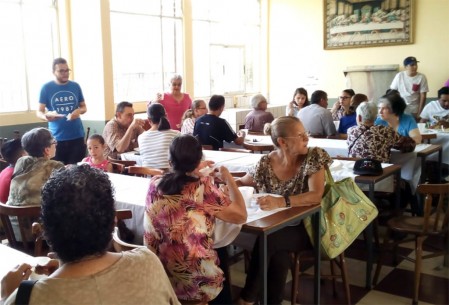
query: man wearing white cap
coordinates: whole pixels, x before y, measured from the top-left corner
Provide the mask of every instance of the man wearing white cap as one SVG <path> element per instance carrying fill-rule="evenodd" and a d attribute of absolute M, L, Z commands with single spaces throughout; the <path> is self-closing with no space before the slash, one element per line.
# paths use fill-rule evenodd
<path fill-rule="evenodd" d="M 418 67 L 417 63 L 420 62 L 414 57 L 411 56 L 404 59 L 404 65 L 405 71 L 397 73 L 390 86 L 391 89 L 398 90 L 401 96 L 405 101 L 407 105 L 405 112 L 414 115 L 415 118 L 418 118 L 424 106 L 426 98 L 426 94 L 429 90 L 426 77 L 424 74 L 417 72 Z"/>

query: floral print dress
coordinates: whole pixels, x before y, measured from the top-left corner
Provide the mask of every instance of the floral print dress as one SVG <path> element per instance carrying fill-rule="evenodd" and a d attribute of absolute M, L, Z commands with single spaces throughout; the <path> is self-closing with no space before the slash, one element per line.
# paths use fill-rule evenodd
<path fill-rule="evenodd" d="M 295 176 L 291 179 L 283 181 L 278 179 L 273 170 L 268 155 L 263 156 L 255 167 L 250 172 L 250 174 L 256 183 L 259 192 L 283 195 L 297 195 L 308 191 L 308 177 L 317 172 L 325 166 L 332 163 L 332 159 L 326 151 L 318 147 L 308 148 L 308 155 Z"/>
<path fill-rule="evenodd" d="M 215 185 L 212 177 L 202 177 L 199 181 L 186 184 L 181 194 L 173 195 L 163 195 L 156 188 L 162 176 L 156 176 L 151 179 L 146 201 L 146 211 L 144 221 L 144 243 L 156 249 L 156 253 L 164 266 L 178 299 L 185 300 L 194 300 L 209 301 L 215 298 L 222 289 L 222 284 L 224 280 L 223 271 L 218 267 L 219 261 L 217 254 L 213 247 L 212 235 L 215 227 L 215 214 L 231 204 L 230 198 L 222 193 Z"/>

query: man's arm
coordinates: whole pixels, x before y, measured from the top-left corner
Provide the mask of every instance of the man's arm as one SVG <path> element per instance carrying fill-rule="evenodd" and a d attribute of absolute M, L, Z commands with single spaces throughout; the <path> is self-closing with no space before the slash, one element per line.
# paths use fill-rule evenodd
<path fill-rule="evenodd" d="M 46 106 L 45 104 L 39 103 L 39 107 L 36 112 L 36 116 L 41 119 L 45 121 L 48 121 L 48 119 L 45 114 L 45 110 Z"/>
<path fill-rule="evenodd" d="M 421 92 L 420 95 L 419 102 L 419 106 L 417 114 L 418 116 L 418 118 L 421 113 L 425 104 L 426 98 L 427 93 L 425 92 Z"/>
<path fill-rule="evenodd" d="M 71 119 L 69 120 L 74 120 L 80 117 L 80 115 L 86 113 L 87 109 L 87 107 L 84 101 L 79 103 L 79 107 L 73 111 L 70 115 L 71 116 L 66 116 Z"/>
<path fill-rule="evenodd" d="M 136 118 L 135 118 L 127 130 L 125 134 L 122 138 L 118 140 L 115 146 L 115 150 L 119 153 L 122 153 L 127 151 L 130 144 L 132 140 L 138 140 L 133 138 L 135 130 L 137 130 L 138 134 L 142 134 L 143 130 L 144 121 L 140 119 Z"/>

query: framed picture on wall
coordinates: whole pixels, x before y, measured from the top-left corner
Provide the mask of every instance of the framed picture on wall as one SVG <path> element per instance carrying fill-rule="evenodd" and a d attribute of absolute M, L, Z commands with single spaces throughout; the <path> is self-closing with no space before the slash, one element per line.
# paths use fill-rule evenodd
<path fill-rule="evenodd" d="M 330 50 L 335 49 L 350 48 L 369 47 L 408 44 L 413 43 L 413 21 L 414 11 L 413 4 L 414 0 L 324 0 L 324 49 Z"/>

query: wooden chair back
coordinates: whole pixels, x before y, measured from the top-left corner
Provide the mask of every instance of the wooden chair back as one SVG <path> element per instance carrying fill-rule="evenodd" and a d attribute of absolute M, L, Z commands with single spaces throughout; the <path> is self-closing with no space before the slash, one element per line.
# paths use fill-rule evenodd
<path fill-rule="evenodd" d="M 120 163 L 112 162 L 109 163 L 112 165 L 112 169 L 113 173 L 121 174 L 125 173 L 125 165 Z"/>
<path fill-rule="evenodd" d="M 202 145 L 202 150 L 213 150 L 213 146 L 211 145 Z"/>
<path fill-rule="evenodd" d="M 221 148 L 218 150 L 223 151 L 234 152 L 247 153 L 251 153 L 252 151 L 248 149 L 236 148 Z"/>
<path fill-rule="evenodd" d="M 108 161 L 111 161 L 109 162 L 114 163 L 123 164 L 125 167 L 132 166 L 136 165 L 136 161 L 128 160 L 122 160 L 113 158 L 109 156 L 108 157 Z"/>
<path fill-rule="evenodd" d="M 131 175 L 142 177 L 150 176 L 161 175 L 165 172 L 164 171 L 160 169 L 156 169 L 147 167 L 135 166 L 131 166 L 127 167 L 127 172 L 130 176 Z"/>
<path fill-rule="evenodd" d="M 14 248 L 19 250 L 23 250 L 28 253 L 32 253 L 35 251 L 30 246 L 28 242 L 29 232 L 31 232 L 31 228 L 32 222 L 40 217 L 41 211 L 41 206 L 13 206 L 0 203 L 0 217 L 10 246 Z M 10 217 L 17 217 L 22 242 L 17 241 L 11 222 Z"/>
<path fill-rule="evenodd" d="M 449 199 L 449 184 L 420 184 L 417 189 L 417 193 L 424 195 L 424 211 L 422 233 L 425 234 L 435 234 L 448 233 L 448 228 L 449 210 L 447 202 Z M 434 197 L 438 203 L 435 208 L 433 207 Z"/>

